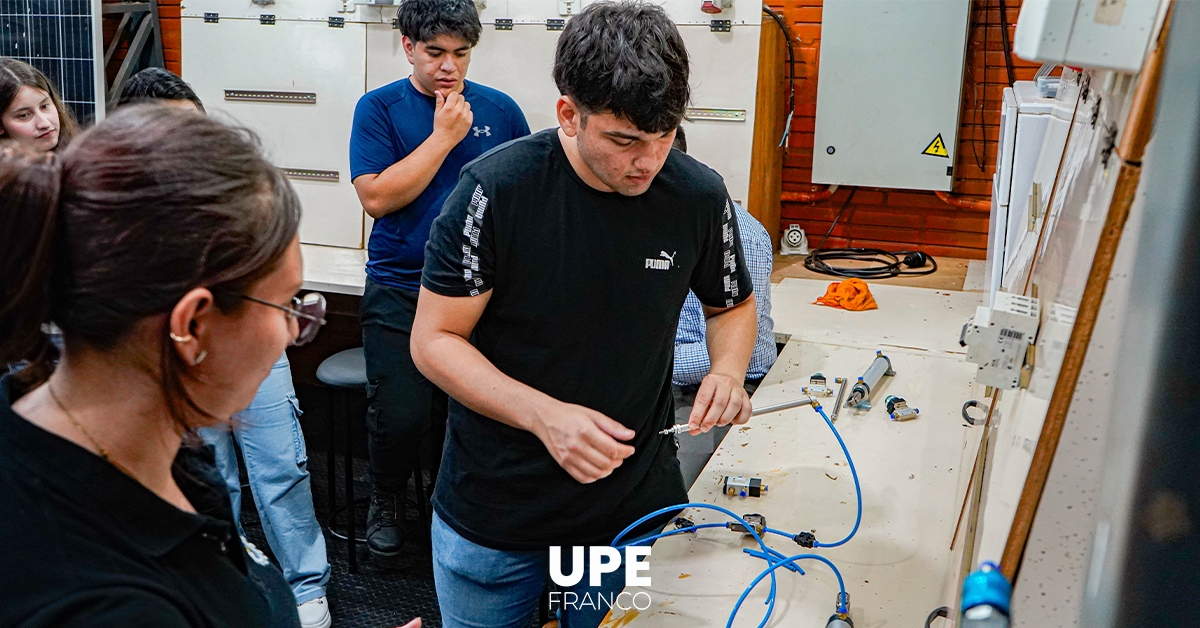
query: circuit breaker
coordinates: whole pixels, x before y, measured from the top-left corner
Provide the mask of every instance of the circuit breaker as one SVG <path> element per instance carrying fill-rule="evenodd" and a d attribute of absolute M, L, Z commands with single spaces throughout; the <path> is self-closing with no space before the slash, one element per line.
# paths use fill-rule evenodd
<path fill-rule="evenodd" d="M 997 388 L 1020 388 L 1022 371 L 1030 345 L 1035 342 L 1040 321 L 1039 303 L 1037 299 L 1003 292 L 998 292 L 991 308 L 978 306 L 975 316 L 966 324 L 960 337 L 960 343 L 967 347 L 966 361 L 979 365 L 977 382 Z"/>

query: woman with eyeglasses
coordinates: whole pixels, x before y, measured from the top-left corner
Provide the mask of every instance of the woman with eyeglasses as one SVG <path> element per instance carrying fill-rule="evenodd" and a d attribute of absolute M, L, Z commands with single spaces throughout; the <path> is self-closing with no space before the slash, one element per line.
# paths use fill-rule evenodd
<path fill-rule="evenodd" d="M 193 114 L 147 106 L 123 109 L 85 133 L 59 154 L 33 152 L 19 145 L 0 146 L 0 312 L 0 363 L 28 361 L 30 366 L 0 381 L 0 550 L 8 567 L 0 572 L 1 626 L 247 626 L 299 626 L 296 604 L 281 574 L 258 550 L 236 534 L 228 499 L 208 448 L 195 448 L 197 428 L 222 425 L 248 404 L 286 346 L 313 338 L 322 321 L 323 303 L 319 296 L 293 300 L 302 282 L 298 239 L 299 203 L 287 180 L 264 159 L 250 134 Z M 57 366 L 50 366 L 54 352 L 43 331 L 51 321 L 61 328 L 65 345 Z"/>
<path fill-rule="evenodd" d="M 200 429 L 197 434 L 214 449 L 216 463 L 229 493 L 235 525 L 241 530 L 240 512 L 243 498 L 253 498 L 265 538 L 279 564 L 295 598 L 302 628 L 329 628 L 332 622 L 326 591 L 331 571 L 327 555 L 326 541 L 315 513 L 304 435 L 299 421 L 300 409 L 295 392 L 287 353 L 281 353 L 249 406 L 234 416 L 230 424 Z M 132 76 L 126 83 L 118 100 L 119 107 L 135 104 L 153 104 L 205 115 L 204 105 L 189 85 L 176 75 L 162 68 L 147 68 Z M 306 295 L 312 304 L 297 303 L 294 307 L 297 311 L 323 303 L 318 293 Z M 248 496 L 242 489 L 238 448 L 241 452 L 249 488 Z M 312 320 L 299 313 L 301 324 Z"/>

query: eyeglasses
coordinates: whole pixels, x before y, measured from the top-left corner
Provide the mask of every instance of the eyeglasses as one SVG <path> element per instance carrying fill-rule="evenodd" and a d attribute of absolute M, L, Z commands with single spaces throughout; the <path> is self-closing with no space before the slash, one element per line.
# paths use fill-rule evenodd
<path fill-rule="evenodd" d="M 327 323 L 324 317 L 326 310 L 326 300 L 322 294 L 315 292 L 311 292 L 300 296 L 292 298 L 292 307 L 290 308 L 274 303 L 239 293 L 230 293 L 234 296 L 250 301 L 282 310 L 291 318 L 296 318 L 298 325 L 298 333 L 291 346 L 297 346 L 305 344 L 314 339 L 321 327 Z"/>

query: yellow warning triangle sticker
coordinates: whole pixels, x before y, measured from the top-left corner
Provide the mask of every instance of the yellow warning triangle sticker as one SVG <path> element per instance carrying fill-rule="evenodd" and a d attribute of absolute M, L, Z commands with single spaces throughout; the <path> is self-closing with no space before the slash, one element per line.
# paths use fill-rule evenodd
<path fill-rule="evenodd" d="M 921 154 L 926 155 L 948 158 L 949 156 L 940 132 L 929 145 L 923 150 Z"/>

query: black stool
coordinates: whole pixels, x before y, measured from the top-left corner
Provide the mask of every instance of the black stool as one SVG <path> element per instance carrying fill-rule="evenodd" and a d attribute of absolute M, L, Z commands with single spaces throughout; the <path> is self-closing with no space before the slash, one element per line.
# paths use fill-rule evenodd
<path fill-rule="evenodd" d="M 355 536 L 355 502 L 353 484 L 353 422 L 347 414 L 347 408 L 352 392 L 365 390 L 367 382 L 364 353 L 362 347 L 339 352 L 321 362 L 316 372 L 317 378 L 331 389 L 331 405 L 327 414 L 329 439 L 327 458 L 327 506 L 329 510 L 327 526 L 333 536 L 347 540 L 349 568 L 350 573 L 357 573 L 356 543 L 366 543 L 366 540 Z M 346 505 L 339 507 L 336 500 L 335 448 L 337 424 L 340 420 L 345 426 L 345 444 L 343 456 L 346 497 Z M 346 535 L 336 532 L 335 524 L 336 518 L 344 510 L 347 514 Z"/>
<path fill-rule="evenodd" d="M 353 391 L 364 391 L 368 382 L 366 372 L 364 353 L 362 347 L 339 352 L 322 361 L 316 373 L 318 379 L 331 389 L 331 407 L 328 413 L 329 448 L 327 454 L 327 502 L 329 513 L 326 525 L 333 536 L 347 541 L 349 568 L 350 573 L 357 573 L 356 545 L 368 541 L 355 535 L 355 504 L 368 501 L 366 497 L 355 500 L 353 485 L 353 421 L 345 412 Z M 345 424 L 345 442 L 343 466 L 345 478 L 346 504 L 339 507 L 336 500 L 335 459 L 336 425 L 339 420 Z M 416 489 L 418 511 L 427 528 L 430 520 L 425 501 L 427 494 L 419 455 L 414 458 L 414 482 Z M 347 512 L 347 527 L 344 535 L 336 531 L 336 517 L 343 511 Z"/>

